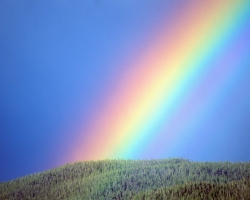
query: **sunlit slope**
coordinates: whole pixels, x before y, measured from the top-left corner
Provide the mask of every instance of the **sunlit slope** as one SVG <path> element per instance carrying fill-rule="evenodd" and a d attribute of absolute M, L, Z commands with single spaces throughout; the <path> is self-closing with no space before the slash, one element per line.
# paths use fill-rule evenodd
<path fill-rule="evenodd" d="M 165 193 L 170 188 L 175 189 L 174 196 L 182 194 L 186 196 L 186 192 L 178 193 L 179 190 L 182 191 L 182 187 L 191 187 L 195 184 L 211 185 L 214 186 L 214 191 L 226 190 L 231 188 L 231 180 L 245 188 L 244 190 L 239 190 L 239 194 L 244 193 L 245 195 L 249 194 L 249 179 L 247 179 L 250 175 L 250 163 L 231 163 L 227 162 L 215 163 L 208 162 L 204 163 L 198 162 L 192 162 L 188 160 L 180 159 L 162 159 L 160 160 L 106 160 L 81 162 L 70 164 L 41 173 L 31 175 L 8 182 L 0 184 L 0 199 L 96 199 L 137 199 L 144 195 L 158 195 L 164 197 Z M 194 189 L 198 192 L 204 187 Z M 203 195 L 203 192 L 198 193 Z"/>

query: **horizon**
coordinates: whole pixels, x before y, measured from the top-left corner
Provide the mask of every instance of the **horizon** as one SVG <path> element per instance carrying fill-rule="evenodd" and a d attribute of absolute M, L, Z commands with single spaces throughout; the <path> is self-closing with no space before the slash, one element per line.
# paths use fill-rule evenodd
<path fill-rule="evenodd" d="M 176 158 L 172 157 L 174 158 L 164 158 L 156 159 L 158 158 L 148 159 L 129 159 L 121 158 L 106 159 L 96 160 L 92 160 L 76 161 L 71 163 L 67 163 L 63 165 L 54 167 L 49 169 L 45 169 L 44 171 L 40 171 L 29 174 L 27 174 L 23 176 L 17 177 L 13 179 L 5 181 L 1 181 L 0 183 L 5 183 L 11 181 L 16 181 L 14 180 L 25 178 L 29 176 L 32 176 L 45 173 L 52 170 L 52 171 L 59 168 L 63 168 L 69 166 L 67 165 L 72 165 L 80 163 L 89 162 L 96 162 L 115 161 L 139 161 L 137 162 L 144 161 L 150 161 L 161 160 L 159 161 L 168 160 L 179 160 L 187 162 L 196 163 L 201 163 L 205 164 L 210 163 L 214 164 L 217 163 L 217 164 L 224 163 L 237 164 L 250 163 L 250 161 L 241 162 L 241 161 L 234 162 L 226 161 L 196 161 L 185 158 Z"/>
<path fill-rule="evenodd" d="M 47 173 L 47 172 L 52 170 L 52 171 L 59 168 L 63 168 L 68 166 L 69 165 L 73 165 L 78 163 L 91 162 L 97 162 L 114 161 L 122 161 L 120 160 L 127 161 L 136 161 L 141 162 L 139 161 L 144 161 L 167 160 L 179 160 L 187 162 L 196 163 L 201 163 L 205 164 L 209 163 L 216 164 L 225 163 L 236 164 L 250 163 L 249 161 L 245 162 L 241 162 L 237 161 L 238 162 L 222 161 L 208 161 L 210 162 L 202 161 L 194 161 L 189 159 L 183 158 L 172 158 L 150 159 L 123 159 L 115 158 L 113 159 L 108 159 L 96 160 L 92 160 L 78 161 L 71 163 L 67 163 L 61 166 L 50 168 L 52 169 L 47 169 L 43 171 L 31 173 L 32 174 L 27 174 L 23 176 L 14 178 L 14 179 L 9 180 L 5 181 L 1 181 L 0 183 L 5 183 L 11 181 L 15 181 L 15 180 L 37 175 Z"/>

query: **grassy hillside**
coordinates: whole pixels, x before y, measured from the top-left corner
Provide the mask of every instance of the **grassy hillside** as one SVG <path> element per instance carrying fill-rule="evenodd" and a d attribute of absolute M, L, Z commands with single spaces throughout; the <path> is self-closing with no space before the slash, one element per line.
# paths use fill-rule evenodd
<path fill-rule="evenodd" d="M 11 181 L 0 184 L 0 199 L 95 199 L 173 199 L 201 199 L 211 199 L 208 197 L 213 197 L 216 199 L 250 199 L 250 163 L 231 163 L 227 162 L 219 163 L 212 163 L 208 162 L 204 163 L 194 162 L 182 159 L 164 159 L 160 160 L 109 160 L 81 162 L 70 164 L 38 174 L 31 175 Z"/>

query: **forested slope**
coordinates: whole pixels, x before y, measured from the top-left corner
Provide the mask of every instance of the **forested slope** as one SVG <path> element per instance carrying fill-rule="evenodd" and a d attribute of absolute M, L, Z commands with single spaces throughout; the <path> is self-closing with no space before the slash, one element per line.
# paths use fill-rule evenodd
<path fill-rule="evenodd" d="M 231 163 L 227 162 L 215 163 L 205 162 L 207 163 L 192 162 L 188 160 L 180 159 L 163 159 L 161 160 L 113 160 L 91 161 L 81 162 L 70 164 L 41 173 L 31 175 L 8 182 L 0 184 L 0 199 L 95 199 L 169 199 L 169 193 L 172 199 L 179 199 L 180 195 L 184 197 L 194 199 L 195 195 L 199 197 L 223 191 L 228 191 L 238 187 L 245 188 L 238 190 L 237 196 L 240 200 L 243 195 L 249 195 L 249 189 L 250 163 Z M 250 199 L 249 196 L 244 197 L 244 199 Z"/>
<path fill-rule="evenodd" d="M 188 200 L 205 199 L 213 199 L 224 200 L 228 199 L 233 200 L 250 200 L 250 179 L 247 178 L 242 180 L 232 181 L 225 183 L 201 182 L 187 183 L 179 185 L 171 186 L 172 187 L 159 188 L 155 190 L 140 192 L 136 194 L 133 198 L 133 200 L 148 199 L 146 200 L 158 199 L 175 200 L 184 199 Z"/>

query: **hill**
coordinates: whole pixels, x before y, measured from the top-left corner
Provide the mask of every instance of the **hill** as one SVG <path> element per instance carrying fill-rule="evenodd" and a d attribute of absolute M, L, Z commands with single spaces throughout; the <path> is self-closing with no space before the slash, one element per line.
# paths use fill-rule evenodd
<path fill-rule="evenodd" d="M 113 160 L 91 161 L 79 162 L 67 165 L 47 171 L 27 176 L 14 180 L 0 184 L 0 199 L 91 199 L 95 200 L 100 199 L 182 199 L 250 199 L 250 163 L 238 163 L 222 162 L 218 163 L 206 162 L 194 162 L 183 159 L 163 159 L 159 160 Z"/>

